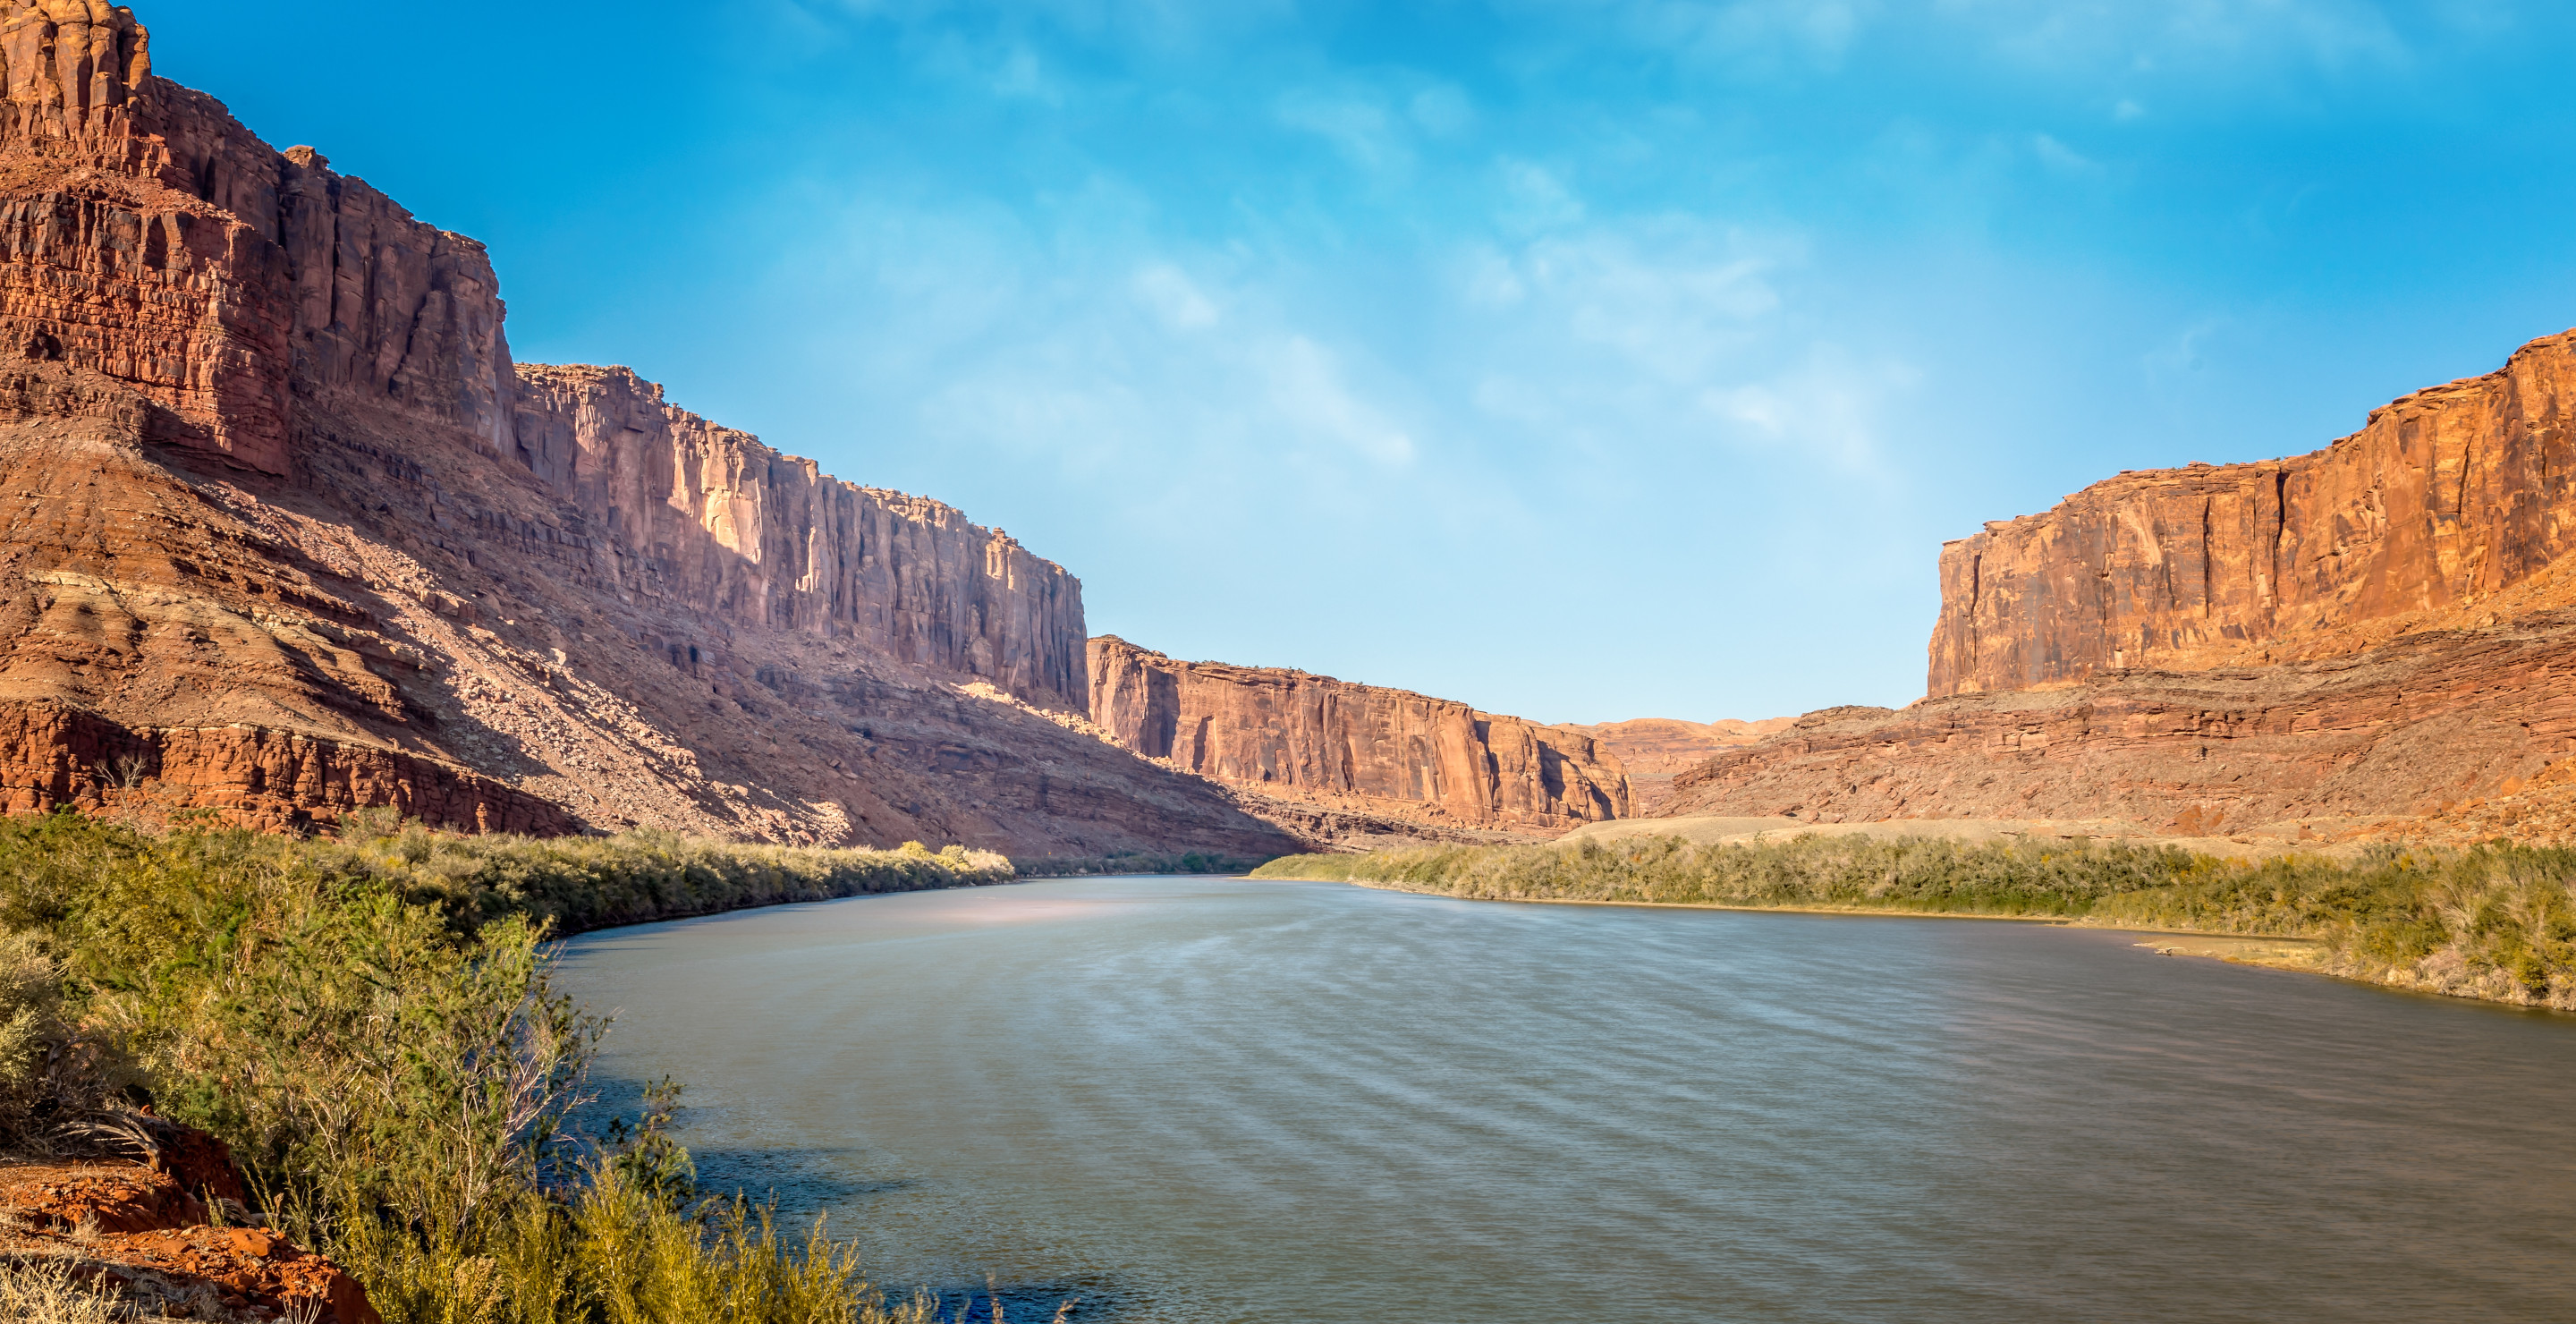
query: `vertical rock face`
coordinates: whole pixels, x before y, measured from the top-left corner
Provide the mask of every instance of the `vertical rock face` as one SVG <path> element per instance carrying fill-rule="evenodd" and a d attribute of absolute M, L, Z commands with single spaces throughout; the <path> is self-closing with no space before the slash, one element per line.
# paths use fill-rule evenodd
<path fill-rule="evenodd" d="M 289 465 L 290 381 L 362 389 L 459 425 L 494 455 L 506 451 L 512 382 L 496 280 L 480 244 L 421 223 L 362 182 L 340 178 L 309 148 L 280 155 L 244 129 L 213 99 L 149 75 L 148 35 L 128 10 L 74 0 L 50 0 L 0 18 L 0 76 L 7 94 L 0 146 L 12 159 L 0 211 L 0 351 L 92 369 L 132 385 L 164 410 L 154 435 L 211 449 L 250 469 L 283 474 Z"/>
<path fill-rule="evenodd" d="M 2560 564 L 2576 535 L 2576 332 L 2528 343 L 2498 372 L 2415 393 L 2371 413 L 2365 428 L 2318 451 L 2275 462 L 2124 474 L 2087 488 L 2045 514 L 1996 523 L 1942 551 L 1943 613 L 1930 645 L 1929 697 L 1900 711 L 1852 707 L 1809 714 L 1781 733 L 1681 773 L 1663 815 L 1795 816 L 1820 821 L 1955 817 L 2121 819 L 2186 835 L 2225 831 L 2393 834 L 2485 832 L 2505 823 L 2576 821 L 2564 802 L 2576 775 L 2576 580 Z"/>
<path fill-rule="evenodd" d="M 2576 332 L 2526 344 L 2501 371 L 2413 394 L 2373 412 L 2363 430 L 2308 455 L 2254 464 L 2129 473 L 2088 487 L 2045 514 L 1989 524 L 1983 532 L 1944 547 L 1941 558 L 1943 609 L 1930 646 L 1928 692 L 1934 696 L 2059 684 L 2122 668 L 2198 669 L 2352 653 L 2411 630 L 2441 625 L 2502 595 L 2535 591 L 2576 537 Z"/>
<path fill-rule="evenodd" d="M 82 0 L 0 1 L 0 600 L 0 809 L 147 801 L 279 826 L 390 804 L 447 825 L 551 831 L 635 825 L 808 843 L 955 841 L 1036 856 L 1188 851 L 1272 855 L 1296 844 L 1213 785 L 1117 751 L 1078 728 L 1087 694 L 1079 581 L 939 502 L 854 486 L 663 402 L 659 389 L 621 369 L 516 367 L 492 267 L 479 243 L 424 223 L 307 147 L 276 152 L 208 97 L 150 75 L 149 36 L 128 11 Z"/>
<path fill-rule="evenodd" d="M 1085 705 L 1080 581 L 997 531 L 980 528 L 940 502 L 833 480 L 812 461 L 780 454 L 752 437 L 664 404 L 660 388 L 621 368 L 521 367 L 515 434 L 516 458 L 593 522 L 645 558 L 641 592 L 664 594 L 739 626 L 869 640 L 904 662 L 984 679 L 1042 705 L 1078 711 Z"/>
<path fill-rule="evenodd" d="M 1582 732 L 1474 711 L 1466 704 L 1294 671 L 1178 661 L 1109 635 L 1090 639 L 1091 719 L 1125 747 L 1203 775 L 1282 798 L 1345 798 L 1375 809 L 1431 814 L 1451 823 L 1555 831 L 1626 814 L 1629 804 L 1628 778 L 1615 757 Z"/>

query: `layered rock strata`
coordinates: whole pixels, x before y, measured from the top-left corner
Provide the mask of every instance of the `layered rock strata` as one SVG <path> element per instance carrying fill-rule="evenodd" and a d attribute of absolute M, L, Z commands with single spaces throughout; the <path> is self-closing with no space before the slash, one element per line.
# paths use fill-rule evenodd
<path fill-rule="evenodd" d="M 1929 696 L 1906 709 L 1836 708 L 1800 718 L 1790 730 L 1682 773 L 1661 815 L 1783 815 L 1837 822 L 1914 818 L 2119 818 L 2187 836 L 2287 823 L 2313 833 L 2458 837 L 2571 822 L 2562 804 L 2576 732 L 2576 579 L 2561 561 L 2569 543 L 2576 332 L 2526 344 L 2499 372 L 2418 393 L 2373 412 L 2366 428 L 2319 451 L 2279 462 L 2126 474 L 2084 490 L 2048 513 L 1999 523 L 1942 551 L 1943 611 L 1930 646 Z"/>
<path fill-rule="evenodd" d="M 1092 720 L 1124 748 L 1271 798 L 1471 828 L 1514 828 L 1548 834 L 1628 812 L 1628 779 L 1617 759 L 1586 733 L 1477 711 L 1462 703 L 1296 671 L 1179 661 L 1109 635 L 1088 641 Z"/>
<path fill-rule="evenodd" d="M 899 661 L 986 681 L 1038 704 L 1079 711 L 1085 701 L 1081 583 L 1059 566 L 936 501 L 834 480 L 813 463 L 664 403 L 661 390 L 625 368 L 521 366 L 514 433 L 519 461 L 616 544 L 645 553 L 619 587 L 631 593 L 669 595 L 695 611 L 735 626 L 865 640 Z"/>
<path fill-rule="evenodd" d="M 1258 856 L 1294 845 L 1215 786 L 1107 748 L 1066 722 L 1086 701 L 1080 585 L 1070 574 L 937 502 L 854 486 L 682 410 L 624 369 L 519 367 L 510 360 L 496 278 L 480 244 L 421 222 L 311 149 L 271 150 L 209 98 L 149 74 L 149 37 L 126 10 L 54 0 L 0 18 L 0 680 L 0 806 L 216 807 L 243 821 L 292 826 L 363 804 L 392 804 L 449 825 L 554 830 L 638 825 L 802 842 L 956 841 L 1028 855 L 1194 850 Z"/>
<path fill-rule="evenodd" d="M 2462 624 L 2461 614 L 2547 577 L 2576 536 L 2576 331 L 2525 344 L 2500 371 L 2412 394 L 2372 412 L 2364 429 L 2307 455 L 2259 463 L 2126 473 L 2084 489 L 2047 513 L 1997 522 L 1941 551 L 1942 611 L 1930 645 L 1929 696 L 2063 683 L 2130 666 L 2185 670 L 2351 653 L 2415 629 Z"/>
<path fill-rule="evenodd" d="M 1711 723 L 1652 718 L 1597 724 L 1569 724 L 1562 729 L 1589 735 L 1616 757 L 1629 776 L 1633 814 L 1650 815 L 1671 795 L 1675 776 L 1725 750 L 1743 747 L 1786 728 L 1796 719 L 1784 717 L 1753 721 L 1726 719 Z"/>
<path fill-rule="evenodd" d="M 2482 630 L 2418 635 L 2355 657 L 2193 673 L 2130 670 L 2067 686 L 1988 692 L 1920 702 L 1905 709 L 1843 708 L 1808 714 L 1781 734 L 1681 773 L 1663 815 L 1740 814 L 1839 822 L 1916 818 L 2123 819 L 2189 836 L 2309 819 L 2321 836 L 2373 825 L 2374 819 L 2442 814 L 2464 801 L 2511 794 L 2576 752 L 2576 614 L 2560 612 Z"/>

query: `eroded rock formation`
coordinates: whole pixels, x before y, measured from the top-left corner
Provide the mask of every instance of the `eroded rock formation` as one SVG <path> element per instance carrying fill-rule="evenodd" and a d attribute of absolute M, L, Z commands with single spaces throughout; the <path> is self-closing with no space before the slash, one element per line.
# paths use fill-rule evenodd
<path fill-rule="evenodd" d="M 1215 786 L 1109 749 L 1077 727 L 1087 692 L 1079 581 L 938 502 L 854 486 L 680 409 L 625 369 L 520 367 L 510 360 L 496 278 L 480 244 L 421 222 L 311 149 L 271 150 L 208 97 L 149 74 L 149 36 L 125 9 L 54 0 L 0 11 L 0 704 L 0 807 L 147 802 L 283 826 L 386 803 L 450 825 L 553 830 L 641 825 L 804 842 L 959 841 L 1025 855 L 1194 850 L 1259 856 L 1294 844 Z"/>
<path fill-rule="evenodd" d="M 1088 641 L 1092 719 L 1125 748 L 1266 796 L 1475 828 L 1502 828 L 1551 833 L 1629 812 L 1629 781 L 1618 760 L 1584 732 L 1475 711 L 1467 704 L 1290 670 L 1179 661 L 1109 635 Z"/>
<path fill-rule="evenodd" d="M 1783 733 L 1683 772 L 1659 814 L 1788 815 L 1827 822 L 1911 818 L 2120 818 L 2187 835 L 2289 822 L 2324 833 L 2468 836 L 2545 824 L 2576 831 L 2563 803 L 2576 743 L 2576 581 L 2561 563 L 2569 544 L 2576 332 L 2526 344 L 2501 371 L 2411 395 L 2373 413 L 2362 431 L 2309 454 L 2278 462 L 2125 474 L 2083 490 L 2046 514 L 1995 523 L 1942 551 L 1943 611 L 1931 643 L 1930 696 L 1905 709 L 1840 708 L 1807 715 Z"/>
<path fill-rule="evenodd" d="M 2551 613 L 2512 625 L 2413 636 L 2355 657 L 2193 673 L 2130 670 L 2067 686 L 1978 693 L 1920 702 L 1905 709 L 1841 708 L 1810 714 L 1762 743 L 1726 752 L 1681 775 L 1660 814 L 1780 815 L 1835 822 L 1915 818 L 2119 818 L 2191 836 L 2308 819 L 2322 836 L 2371 825 L 2369 820 L 2441 813 L 2467 801 L 2515 792 L 2576 750 L 2576 615 Z"/>
<path fill-rule="evenodd" d="M 1043 705 L 1079 710 L 1085 700 L 1080 581 L 1002 534 L 973 524 L 955 509 L 924 498 L 846 483 L 821 474 L 817 465 L 663 403 L 661 389 L 623 368 L 521 366 L 514 433 L 519 461 L 608 535 L 630 548 L 649 549 L 642 579 L 620 586 L 633 593 L 669 595 L 695 611 L 738 626 L 868 640 L 899 661 L 976 677 Z"/>
<path fill-rule="evenodd" d="M 1983 532 L 1945 546 L 1941 556 L 1942 612 L 1930 646 L 1930 696 L 2066 682 L 2129 666 L 2185 670 L 2351 653 L 2411 630 L 2461 623 L 2459 614 L 2543 579 L 2576 539 L 2576 332 L 2528 343 L 2500 371 L 2415 393 L 2373 412 L 2363 430 L 2307 455 L 2253 464 L 2126 473 L 2084 489 L 2047 513 L 1988 524 Z"/>

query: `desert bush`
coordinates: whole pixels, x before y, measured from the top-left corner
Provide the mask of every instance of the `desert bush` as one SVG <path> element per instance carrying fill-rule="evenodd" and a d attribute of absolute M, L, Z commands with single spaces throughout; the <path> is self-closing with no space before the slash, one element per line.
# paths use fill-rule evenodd
<path fill-rule="evenodd" d="M 1015 862 L 1018 878 L 1058 878 L 1109 875 L 1225 875 L 1247 873 L 1275 856 L 1235 856 L 1218 853 L 1190 852 L 1167 854 L 1136 852 L 1115 852 L 1100 856 L 1024 859 Z"/>
<path fill-rule="evenodd" d="M 437 905 L 453 924 L 467 930 L 505 915 L 525 915 L 558 937 L 597 928 L 720 912 L 750 906 L 830 899 L 853 895 L 1003 883 L 1015 876 L 1011 860 L 999 854 L 952 845 L 935 852 L 914 841 L 892 850 L 807 848 L 725 842 L 642 829 L 605 837 L 534 838 L 507 834 L 460 835 L 433 831 L 380 809 L 344 817 L 336 838 L 305 847 L 315 867 L 328 874 L 381 879 L 412 901 Z"/>
<path fill-rule="evenodd" d="M 2378 847 L 2348 861 L 2303 854 L 2240 862 L 2158 846 L 2024 842 L 1982 844 L 1812 834 L 1761 845 L 1699 845 L 1671 836 L 1523 847 L 1456 847 L 1280 858 L 1253 876 L 1357 881 L 1475 899 L 1616 901 L 1766 907 L 1823 907 L 2058 919 L 2085 923 L 2324 940 L 2329 970 L 2377 981 L 2495 1000 L 2576 1010 L 2576 850 L 2495 842 L 2458 851 Z"/>
<path fill-rule="evenodd" d="M 916 1318 L 859 1283 L 845 1252 L 819 1239 L 785 1241 L 748 1205 L 686 1206 L 686 1154 L 667 1136 L 668 1092 L 642 1127 L 606 1138 L 579 1135 L 572 1124 L 604 1024 L 551 988 L 544 940 L 551 932 L 789 900 L 1008 880 L 1008 860 L 963 848 L 832 851 L 746 846 L 653 834 L 566 840 L 450 837 L 380 816 L 362 816 L 337 840 L 315 841 L 194 827 L 158 835 L 65 813 L 0 821 L 0 1062 L 25 1101 L 2 1140 L 27 1145 L 122 1088 L 145 1093 L 161 1114 L 228 1140 L 270 1217 L 356 1273 L 393 1324 L 653 1319 L 906 1321 Z"/>

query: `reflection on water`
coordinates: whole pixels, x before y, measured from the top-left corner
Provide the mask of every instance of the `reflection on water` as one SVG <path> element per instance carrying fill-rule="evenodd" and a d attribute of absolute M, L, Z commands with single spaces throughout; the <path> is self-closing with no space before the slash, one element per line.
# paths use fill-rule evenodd
<path fill-rule="evenodd" d="M 572 944 L 567 985 L 597 1006 L 623 1008 L 609 1070 L 689 1081 L 685 1132 L 709 1185 L 776 1191 L 786 1212 L 827 1212 L 883 1278 L 952 1287 L 1000 1279 L 1011 1319 L 1039 1321 L 1067 1294 L 1084 1298 L 1076 1318 L 1143 1321 L 1767 1321 L 2576 1319 L 2576 1019 L 2403 995 L 2287 973 L 2150 955 L 2124 935 L 1998 923 L 1464 903 L 1315 883 L 1098 878 L 849 900 L 593 934 Z"/>

